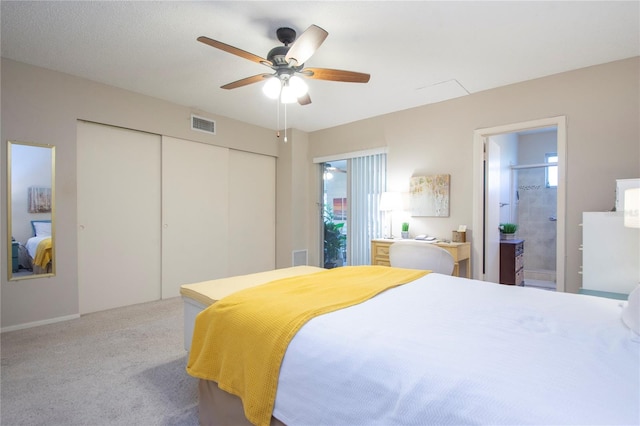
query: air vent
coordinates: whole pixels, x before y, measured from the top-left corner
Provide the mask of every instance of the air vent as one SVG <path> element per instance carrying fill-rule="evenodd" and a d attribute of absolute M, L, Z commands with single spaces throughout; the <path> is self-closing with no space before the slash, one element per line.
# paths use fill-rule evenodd
<path fill-rule="evenodd" d="M 195 130 L 215 135 L 216 131 L 215 121 L 214 121 L 201 117 L 195 115 L 191 115 L 191 126 L 192 130 Z"/>
<path fill-rule="evenodd" d="M 308 263 L 307 254 L 307 250 L 297 250 L 292 252 L 292 261 L 293 265 L 291 266 L 298 266 L 307 265 Z"/>

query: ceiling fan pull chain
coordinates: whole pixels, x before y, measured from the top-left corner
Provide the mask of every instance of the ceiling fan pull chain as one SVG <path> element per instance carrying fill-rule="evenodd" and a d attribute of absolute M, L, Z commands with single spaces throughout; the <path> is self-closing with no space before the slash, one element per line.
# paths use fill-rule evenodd
<path fill-rule="evenodd" d="M 284 107 L 284 142 L 287 143 L 287 105 L 285 102 Z"/>
<path fill-rule="evenodd" d="M 280 120 L 279 122 L 280 118 L 280 100 L 279 98 L 276 102 L 277 118 L 277 127 L 276 125 L 277 132 L 276 134 L 278 139 L 280 136 Z"/>

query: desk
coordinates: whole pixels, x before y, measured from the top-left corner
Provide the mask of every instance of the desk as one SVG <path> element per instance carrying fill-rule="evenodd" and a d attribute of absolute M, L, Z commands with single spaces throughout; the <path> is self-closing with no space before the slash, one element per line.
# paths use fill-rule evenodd
<path fill-rule="evenodd" d="M 452 275 L 456 276 L 460 276 L 460 261 L 464 262 L 466 269 L 466 277 L 471 279 L 470 258 L 470 251 L 471 246 L 469 242 L 459 243 L 450 243 L 438 242 L 434 243 L 424 242 L 424 244 L 433 244 L 446 250 L 454 257 L 454 270 Z M 394 239 L 373 239 L 371 242 L 371 265 L 377 265 L 390 266 L 389 257 L 389 246 L 396 241 L 401 241 Z"/>

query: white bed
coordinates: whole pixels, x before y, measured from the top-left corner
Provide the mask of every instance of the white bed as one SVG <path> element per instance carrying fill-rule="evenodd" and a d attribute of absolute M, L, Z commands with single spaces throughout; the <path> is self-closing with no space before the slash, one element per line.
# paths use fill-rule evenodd
<path fill-rule="evenodd" d="M 50 236 L 47 236 L 43 237 L 33 237 L 29 238 L 25 244 L 25 247 L 31 259 L 35 259 L 36 257 L 36 251 L 39 244 L 44 240 L 48 238 L 52 238 Z"/>
<path fill-rule="evenodd" d="M 207 307 L 226 296 L 238 291 L 283 278 L 308 274 L 325 270 L 318 267 L 302 265 L 294 267 L 284 268 L 268 271 L 224 278 L 189 284 L 182 285 L 180 291 L 183 300 L 184 312 L 184 346 L 185 350 L 189 351 L 193 334 L 194 324 L 197 314 Z"/>
<path fill-rule="evenodd" d="M 29 256 L 29 262 L 35 274 L 51 272 L 52 248 L 51 240 L 52 236 L 52 227 L 51 220 L 32 220 L 31 223 L 33 234 L 26 242 L 24 246 Z"/>
<path fill-rule="evenodd" d="M 621 318 L 627 302 L 616 300 L 495 284 L 432 273 L 410 283 L 386 291 L 364 303 L 314 318 L 301 328 L 289 345 L 281 365 L 273 417 L 286 425 L 499 424 L 640 424 L 640 336 L 625 325 Z"/>

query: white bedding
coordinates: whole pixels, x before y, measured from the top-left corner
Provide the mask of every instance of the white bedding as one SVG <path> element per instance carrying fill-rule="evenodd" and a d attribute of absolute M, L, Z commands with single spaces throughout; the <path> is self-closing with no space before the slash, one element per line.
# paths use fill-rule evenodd
<path fill-rule="evenodd" d="M 33 260 L 36 256 L 36 251 L 38 246 L 41 241 L 47 238 L 50 238 L 50 236 L 35 236 L 37 237 L 32 237 L 28 239 L 24 247 L 28 250 L 27 251 Z"/>
<path fill-rule="evenodd" d="M 497 424 L 640 424 L 640 338 L 621 322 L 622 301 L 501 285 L 432 273 L 414 282 L 388 291 L 362 304 L 313 319 L 300 330 L 290 344 L 283 360 L 273 416 L 288 425 Z"/>

